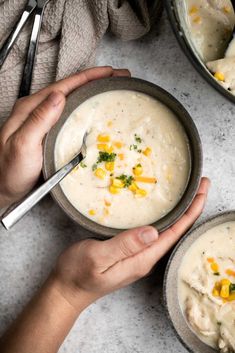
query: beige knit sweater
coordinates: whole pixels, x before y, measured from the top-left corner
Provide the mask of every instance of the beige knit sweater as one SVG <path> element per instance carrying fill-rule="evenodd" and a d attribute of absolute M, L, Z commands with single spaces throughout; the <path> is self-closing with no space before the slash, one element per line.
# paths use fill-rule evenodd
<path fill-rule="evenodd" d="M 60 79 L 89 66 L 94 64 L 95 50 L 102 37 L 109 27 L 115 35 L 124 40 L 131 40 L 140 37 L 150 30 L 150 18 L 148 5 L 153 3 L 153 0 L 86 0 L 50 0 L 46 7 L 40 36 L 40 40 L 32 84 L 32 93 L 54 81 Z M 24 63 L 24 60 L 31 31 L 31 25 L 29 22 L 25 27 L 4 64 L 0 72 L 0 121 L 3 121 L 8 115 L 17 97 Z M 0 0 L 0 47 L 22 13 L 24 7 L 28 0 Z"/>

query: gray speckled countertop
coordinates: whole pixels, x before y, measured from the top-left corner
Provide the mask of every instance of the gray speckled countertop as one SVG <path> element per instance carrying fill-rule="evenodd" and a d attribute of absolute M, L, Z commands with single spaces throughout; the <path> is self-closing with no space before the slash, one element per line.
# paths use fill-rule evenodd
<path fill-rule="evenodd" d="M 150 80 L 166 89 L 182 102 L 191 114 L 199 130 L 202 139 L 204 152 L 204 174 L 212 178 L 212 186 L 206 210 L 202 219 L 227 209 L 235 208 L 235 123 L 235 107 L 221 96 L 203 80 L 190 64 L 178 46 L 165 15 L 160 25 L 144 38 L 135 42 L 124 43 L 110 36 L 106 37 L 99 48 L 97 63 L 129 68 L 134 76 Z M 161 353 L 166 352 L 185 353 L 186 351 L 176 338 L 167 319 L 162 302 L 161 276 L 157 273 L 151 277 L 110 295 L 100 300 L 85 311 L 75 325 L 61 348 L 60 353 L 70 352 L 97 353 Z M 85 232 L 78 229 L 60 210 L 48 196 L 9 233 L 0 228 L 0 334 L 4 330 L 22 308 L 45 278 L 59 253 L 73 242 L 86 236 Z"/>

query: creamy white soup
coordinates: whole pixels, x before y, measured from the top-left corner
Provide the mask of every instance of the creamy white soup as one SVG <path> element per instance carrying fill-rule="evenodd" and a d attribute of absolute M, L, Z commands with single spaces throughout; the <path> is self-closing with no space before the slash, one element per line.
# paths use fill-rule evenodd
<path fill-rule="evenodd" d="M 85 216 L 102 225 L 121 229 L 150 224 L 161 218 L 172 210 L 179 201 L 186 188 L 190 172 L 190 157 L 188 140 L 183 128 L 174 113 L 163 104 L 147 95 L 133 91 L 123 90 L 104 92 L 91 98 L 78 107 L 70 116 L 65 123 L 58 136 L 55 148 L 55 163 L 57 169 L 69 162 L 77 153 L 81 145 L 84 133 L 88 132 L 86 143 L 86 154 L 84 159 L 61 183 L 62 190 L 73 206 Z"/>
<path fill-rule="evenodd" d="M 229 222 L 217 226 L 207 231 L 193 243 L 186 253 L 183 259 L 179 270 L 178 281 L 178 295 L 180 304 L 187 321 L 191 328 L 202 341 L 224 353 L 228 353 L 235 352 L 235 222 Z"/>
<path fill-rule="evenodd" d="M 235 55 L 234 42 L 229 45 L 235 24 L 235 15 L 231 0 L 190 0 L 185 1 L 187 26 L 190 33 L 190 37 L 198 53 L 202 59 L 214 76 L 215 79 L 226 89 L 230 90 L 232 94 L 235 94 Z"/>

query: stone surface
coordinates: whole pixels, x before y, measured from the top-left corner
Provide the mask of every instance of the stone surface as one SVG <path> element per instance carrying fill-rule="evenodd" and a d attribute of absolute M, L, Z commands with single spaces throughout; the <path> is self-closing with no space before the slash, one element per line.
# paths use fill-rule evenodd
<path fill-rule="evenodd" d="M 235 106 L 220 95 L 204 81 L 194 69 L 180 50 L 165 15 L 160 24 L 151 34 L 136 42 L 123 43 L 111 36 L 105 38 L 98 51 L 98 64 L 109 64 L 119 67 L 128 67 L 134 76 L 150 80 L 166 89 L 182 102 L 191 114 L 199 130 L 202 139 L 204 151 L 204 174 L 212 178 L 212 187 L 205 212 L 200 221 L 216 213 L 229 209 L 235 208 L 235 143 L 235 125 L 233 120 L 235 115 Z M 106 297 L 94 304 L 82 314 L 61 348 L 60 353 L 73 353 L 77 352 L 88 353 L 159 353 L 166 352 L 185 353 L 186 351 L 176 338 L 169 324 L 162 302 L 162 279 L 157 272 L 150 278 L 146 279 Z M 78 229 L 59 209 L 52 200 L 48 197 L 9 232 L 0 229 L 0 334 L 6 328 L 40 285 L 52 267 L 58 254 L 72 243 L 86 236 L 85 232 Z"/>

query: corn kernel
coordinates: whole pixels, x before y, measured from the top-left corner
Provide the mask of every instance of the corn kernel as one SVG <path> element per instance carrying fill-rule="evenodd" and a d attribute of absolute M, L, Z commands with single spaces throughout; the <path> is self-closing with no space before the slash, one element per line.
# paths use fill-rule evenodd
<path fill-rule="evenodd" d="M 124 155 L 125 154 L 121 153 L 119 154 L 118 155 L 118 156 L 120 160 L 124 160 Z"/>
<path fill-rule="evenodd" d="M 220 291 L 221 287 L 221 283 L 222 282 L 219 281 L 215 282 L 215 284 L 214 288 Z"/>
<path fill-rule="evenodd" d="M 97 212 L 93 209 L 90 209 L 89 211 L 89 215 L 94 216 L 96 213 Z"/>
<path fill-rule="evenodd" d="M 196 14 L 198 12 L 199 8 L 196 6 L 192 6 L 189 12 L 190 15 Z"/>
<path fill-rule="evenodd" d="M 101 142 L 110 142 L 110 136 L 106 134 L 99 134 L 97 138 L 98 141 Z"/>
<path fill-rule="evenodd" d="M 134 175 L 139 176 L 143 173 L 143 169 L 141 165 L 142 164 L 137 164 L 134 168 L 133 166 L 133 171 Z"/>
<path fill-rule="evenodd" d="M 135 182 L 131 182 L 133 183 L 128 187 L 129 190 L 135 193 L 138 189 L 138 187 L 136 183 Z"/>
<path fill-rule="evenodd" d="M 218 272 L 219 271 L 219 267 L 217 263 L 215 262 L 211 263 L 211 267 L 210 265 L 212 271 L 214 272 Z"/>
<path fill-rule="evenodd" d="M 229 6 L 224 6 L 223 9 L 224 12 L 227 13 L 231 13 L 231 7 Z"/>
<path fill-rule="evenodd" d="M 235 271 L 231 269 L 227 269 L 226 272 L 227 275 L 235 277 Z"/>
<path fill-rule="evenodd" d="M 196 16 L 193 20 L 194 23 L 199 24 L 203 21 L 202 20 L 200 16 Z"/>
<path fill-rule="evenodd" d="M 222 285 L 220 292 L 220 296 L 221 298 L 225 298 L 225 299 L 229 297 L 230 291 L 229 284 L 224 284 L 226 285 Z"/>
<path fill-rule="evenodd" d="M 223 285 L 227 285 L 230 286 L 231 282 L 230 280 L 225 278 L 226 279 L 222 279 L 221 282 L 222 287 Z"/>
<path fill-rule="evenodd" d="M 138 189 L 135 191 L 135 195 L 138 197 L 145 197 L 147 195 L 147 191 L 143 189 Z"/>
<path fill-rule="evenodd" d="M 107 145 L 105 149 L 105 152 L 110 153 L 112 153 L 114 149 L 112 146 Z"/>
<path fill-rule="evenodd" d="M 111 173 L 114 169 L 114 162 L 106 162 L 105 165 L 106 170 L 111 171 Z"/>
<path fill-rule="evenodd" d="M 226 80 L 225 79 L 225 77 L 223 73 L 219 72 L 215 72 L 214 76 L 217 80 L 222 81 Z"/>
<path fill-rule="evenodd" d="M 107 144 L 101 143 L 99 144 L 97 144 L 97 146 L 98 150 L 105 151 L 107 150 L 105 149 L 109 146 Z"/>
<path fill-rule="evenodd" d="M 124 184 L 123 181 L 117 178 L 114 178 L 112 181 L 112 185 L 117 188 L 124 188 Z"/>
<path fill-rule="evenodd" d="M 120 191 L 120 189 L 112 185 L 110 185 L 109 189 L 110 193 L 114 194 L 118 194 Z"/>
<path fill-rule="evenodd" d="M 208 257 L 207 260 L 209 263 L 214 263 L 214 258 L 212 257 Z"/>
<path fill-rule="evenodd" d="M 219 297 L 220 295 L 220 293 L 218 289 L 214 288 L 212 291 L 212 295 L 215 297 Z"/>
<path fill-rule="evenodd" d="M 123 143 L 119 141 L 117 141 L 113 143 L 114 146 L 119 149 L 123 147 Z"/>
<path fill-rule="evenodd" d="M 105 169 L 104 171 L 102 168 L 97 168 L 94 173 L 96 177 L 101 178 L 99 179 L 104 179 L 106 175 Z"/>
<path fill-rule="evenodd" d="M 148 157 L 149 156 L 151 155 L 152 151 L 153 150 L 149 147 L 147 147 L 143 152 L 144 155 Z"/>

